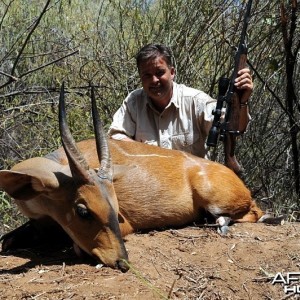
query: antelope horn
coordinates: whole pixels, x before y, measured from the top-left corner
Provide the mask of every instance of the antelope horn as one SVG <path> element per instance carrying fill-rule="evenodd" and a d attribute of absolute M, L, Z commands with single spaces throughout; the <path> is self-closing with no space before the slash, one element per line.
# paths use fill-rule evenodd
<path fill-rule="evenodd" d="M 89 167 L 85 159 L 79 150 L 71 133 L 66 120 L 66 115 L 64 95 L 64 83 L 62 83 L 60 94 L 59 103 L 59 126 L 62 143 L 64 149 L 68 159 L 71 172 L 75 180 L 81 182 L 89 182 L 89 176 L 87 171 Z"/>
<path fill-rule="evenodd" d="M 100 163 L 100 167 L 98 171 L 98 176 L 102 179 L 109 179 L 111 182 L 113 176 L 111 159 L 107 140 L 101 121 L 99 115 L 97 108 L 95 97 L 94 87 L 92 85 L 91 88 L 91 93 L 92 111 L 94 130 L 95 132 L 96 146 L 98 157 Z"/>

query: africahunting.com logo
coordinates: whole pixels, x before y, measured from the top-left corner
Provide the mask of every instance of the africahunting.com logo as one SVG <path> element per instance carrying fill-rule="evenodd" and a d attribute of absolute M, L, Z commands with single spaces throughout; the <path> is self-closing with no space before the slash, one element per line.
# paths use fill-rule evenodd
<path fill-rule="evenodd" d="M 278 284 L 282 284 L 284 291 L 285 294 L 300 294 L 300 272 L 291 272 L 284 274 L 283 274 L 279 272 L 274 276 L 274 278 L 272 282 L 273 285 Z"/>

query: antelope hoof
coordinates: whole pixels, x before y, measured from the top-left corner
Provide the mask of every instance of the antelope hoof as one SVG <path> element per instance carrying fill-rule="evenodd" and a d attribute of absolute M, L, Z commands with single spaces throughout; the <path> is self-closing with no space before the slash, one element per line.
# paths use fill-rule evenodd
<path fill-rule="evenodd" d="M 229 226 L 221 226 L 217 228 L 217 232 L 221 235 L 227 235 L 227 234 L 229 231 Z"/>
<path fill-rule="evenodd" d="M 226 235 L 229 231 L 229 225 L 231 221 L 231 218 L 229 217 L 224 217 L 223 216 L 219 217 L 216 221 L 217 226 L 218 224 L 217 232 L 221 235 Z"/>
<path fill-rule="evenodd" d="M 2 252 L 6 252 L 10 250 L 10 247 L 11 249 L 14 242 L 13 241 L 13 237 L 10 237 L 5 234 L 1 237 L 1 241 L 3 241 L 2 244 Z"/>
<path fill-rule="evenodd" d="M 269 214 L 266 214 L 262 216 L 257 222 L 262 223 L 273 225 L 283 225 L 286 217 L 283 215 L 282 215 L 278 217 L 274 217 Z"/>
<path fill-rule="evenodd" d="M 14 250 L 27 248 L 31 248 L 39 244 L 40 238 L 35 228 L 30 221 L 8 233 L 3 235 L 0 239 L 1 242 L 2 240 L 2 250 L 3 252 L 7 252 L 11 250 Z"/>

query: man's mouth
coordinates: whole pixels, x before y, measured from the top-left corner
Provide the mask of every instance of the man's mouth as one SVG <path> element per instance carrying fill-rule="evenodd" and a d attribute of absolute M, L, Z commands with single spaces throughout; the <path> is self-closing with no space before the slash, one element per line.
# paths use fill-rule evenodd
<path fill-rule="evenodd" d="M 162 87 L 160 86 L 158 87 L 151 87 L 148 89 L 152 92 L 150 93 L 159 94 L 162 92 Z"/>

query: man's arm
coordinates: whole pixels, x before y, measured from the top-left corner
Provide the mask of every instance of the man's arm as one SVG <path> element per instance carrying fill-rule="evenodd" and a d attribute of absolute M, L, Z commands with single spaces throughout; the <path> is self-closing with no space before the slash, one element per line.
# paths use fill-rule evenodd
<path fill-rule="evenodd" d="M 108 131 L 108 136 L 113 139 L 127 141 L 134 141 L 134 137 L 136 129 L 136 124 L 132 117 L 133 112 L 129 105 L 128 106 L 128 101 L 130 97 L 130 94 L 123 102 L 121 106 L 116 112 L 113 117 L 113 120 Z"/>

